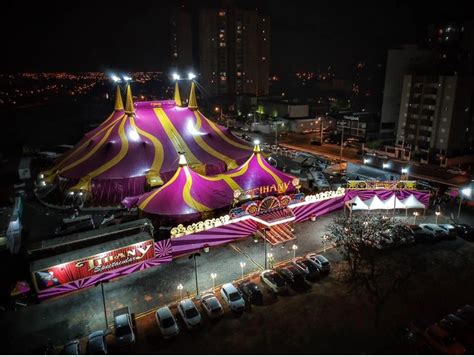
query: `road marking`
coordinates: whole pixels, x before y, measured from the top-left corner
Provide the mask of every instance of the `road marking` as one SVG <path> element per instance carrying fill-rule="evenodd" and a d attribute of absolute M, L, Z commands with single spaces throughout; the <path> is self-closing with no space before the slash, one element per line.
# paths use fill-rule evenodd
<path fill-rule="evenodd" d="M 231 243 L 228 245 L 233 249 L 240 254 L 244 256 L 258 268 L 259 270 L 263 270 L 264 268 L 263 266 L 258 263 L 252 258 L 247 254 L 244 252 L 239 248 Z"/>

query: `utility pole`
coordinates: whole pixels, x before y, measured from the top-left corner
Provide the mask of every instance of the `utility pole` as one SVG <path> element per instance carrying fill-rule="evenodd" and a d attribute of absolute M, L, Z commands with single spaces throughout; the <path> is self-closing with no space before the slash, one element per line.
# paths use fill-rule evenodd
<path fill-rule="evenodd" d="M 199 300 L 199 292 L 198 279 L 197 268 L 196 257 L 198 257 L 202 255 L 199 253 L 193 253 L 187 258 L 189 259 L 193 259 L 194 261 L 195 280 L 196 288 L 196 296 Z"/>
<path fill-rule="evenodd" d="M 324 131 L 323 124 L 323 120 L 321 116 L 320 119 L 321 124 L 320 133 L 320 142 L 322 146 L 323 143 L 323 129 Z"/>
<path fill-rule="evenodd" d="M 99 284 L 101 287 L 101 291 L 103 303 L 103 307 L 105 320 L 106 329 L 108 329 L 108 321 L 107 317 L 106 304 L 104 287 L 104 283 L 108 283 L 110 281 L 108 280 L 105 280 L 95 283 L 96 288 Z"/>
<path fill-rule="evenodd" d="M 266 235 L 267 229 L 265 228 L 263 229 L 264 233 L 264 238 L 263 242 L 264 246 L 264 256 L 265 260 L 264 265 L 265 270 L 268 269 L 268 261 L 267 252 Z"/>

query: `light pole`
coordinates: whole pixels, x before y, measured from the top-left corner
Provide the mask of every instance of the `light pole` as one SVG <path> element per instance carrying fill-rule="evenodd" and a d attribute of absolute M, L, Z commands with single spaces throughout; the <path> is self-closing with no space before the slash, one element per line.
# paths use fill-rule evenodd
<path fill-rule="evenodd" d="M 414 211 L 416 212 L 413 212 L 414 220 L 414 224 L 416 224 L 416 220 L 418 215 L 418 212 Z"/>
<path fill-rule="evenodd" d="M 299 247 L 295 244 L 292 245 L 293 255 L 293 259 L 295 259 L 296 255 L 296 251 L 298 248 Z"/>
<path fill-rule="evenodd" d="M 436 224 L 438 224 L 438 219 L 441 213 L 440 211 L 436 211 L 435 213 L 436 217 Z"/>
<path fill-rule="evenodd" d="M 199 298 L 199 294 L 198 277 L 197 268 L 196 257 L 198 257 L 202 255 L 199 253 L 193 253 L 187 258 L 189 259 L 193 259 L 194 261 L 195 280 L 196 288 L 196 297 Z"/>
<path fill-rule="evenodd" d="M 462 203 L 463 197 L 463 196 L 470 197 L 472 193 L 472 189 L 469 187 L 467 187 L 460 190 L 460 198 L 458 211 L 457 220 L 459 220 L 460 216 Z"/>
<path fill-rule="evenodd" d="M 215 286 L 215 279 L 217 275 L 216 273 L 211 273 L 210 275 L 212 279 L 212 290 L 214 290 Z"/>
<path fill-rule="evenodd" d="M 182 294 L 183 286 L 184 285 L 180 284 L 177 286 L 177 290 L 179 291 L 180 297 L 180 301 L 182 298 Z"/>
<path fill-rule="evenodd" d="M 267 259 L 270 263 L 272 269 L 273 267 L 273 255 L 272 253 L 268 253 L 267 255 Z"/>
<path fill-rule="evenodd" d="M 110 281 L 109 280 L 105 280 L 95 283 L 96 288 L 99 284 L 101 286 L 101 290 L 103 303 L 104 314 L 105 320 L 105 325 L 107 330 L 108 328 L 108 321 L 107 317 L 106 304 L 104 287 L 104 283 L 108 283 Z"/>
<path fill-rule="evenodd" d="M 265 270 L 268 269 L 268 263 L 267 250 L 266 239 L 266 235 L 267 231 L 266 228 L 263 229 L 264 233 L 264 237 L 263 241 L 264 247 L 264 256 L 265 260 L 264 265 Z"/>
<path fill-rule="evenodd" d="M 246 263 L 242 261 L 240 262 L 241 272 L 241 278 L 243 281 L 244 273 L 244 268 L 246 265 Z"/>

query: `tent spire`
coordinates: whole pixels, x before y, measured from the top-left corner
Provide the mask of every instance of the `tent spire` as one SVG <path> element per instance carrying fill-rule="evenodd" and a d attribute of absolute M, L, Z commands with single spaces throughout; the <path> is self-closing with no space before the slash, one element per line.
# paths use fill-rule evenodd
<path fill-rule="evenodd" d="M 184 154 L 182 153 L 180 153 L 179 156 L 179 166 L 187 166 L 187 161 Z"/>
<path fill-rule="evenodd" d="M 197 110 L 198 108 L 196 96 L 195 89 L 195 85 L 194 80 L 191 85 L 190 98 L 189 96 L 188 108 L 192 110 Z"/>
<path fill-rule="evenodd" d="M 253 152 L 256 153 L 260 153 L 261 149 L 260 151 L 260 142 L 259 140 L 255 140 L 254 143 L 254 147 Z"/>
<path fill-rule="evenodd" d="M 121 86 L 117 85 L 116 93 L 114 110 L 117 111 L 123 111 L 124 109 L 123 102 L 121 94 L 120 87 Z"/>
<path fill-rule="evenodd" d="M 181 95 L 180 97 L 180 95 L 178 82 L 176 81 L 175 87 L 174 96 L 175 105 L 181 107 L 182 107 Z"/>
<path fill-rule="evenodd" d="M 126 92 L 126 96 L 125 113 L 131 115 L 135 113 L 134 108 L 133 100 L 132 95 L 130 84 L 128 84 L 127 87 Z"/>

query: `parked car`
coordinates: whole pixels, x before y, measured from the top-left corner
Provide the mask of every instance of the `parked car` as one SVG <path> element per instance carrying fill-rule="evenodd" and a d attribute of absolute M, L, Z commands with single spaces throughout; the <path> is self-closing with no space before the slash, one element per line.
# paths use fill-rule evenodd
<path fill-rule="evenodd" d="M 440 327 L 436 325 L 430 325 L 425 331 L 425 335 L 430 343 L 435 349 L 441 353 L 446 354 L 465 354 L 465 348 L 463 345 L 456 341 L 455 337 Z"/>
<path fill-rule="evenodd" d="M 285 292 L 289 289 L 285 281 L 275 270 L 268 269 L 261 272 L 260 276 L 262 281 L 276 294 Z"/>
<path fill-rule="evenodd" d="M 54 231 L 55 235 L 61 236 L 76 233 L 78 233 L 93 229 L 96 227 L 92 218 L 88 218 L 90 219 L 74 222 L 70 224 L 63 224 L 55 229 Z"/>
<path fill-rule="evenodd" d="M 169 307 L 165 306 L 157 310 L 155 314 L 155 318 L 161 332 L 162 336 L 166 339 L 170 338 L 178 334 L 180 330 L 176 320 Z"/>
<path fill-rule="evenodd" d="M 452 174 L 459 175 L 466 175 L 467 173 L 467 172 L 461 169 L 456 167 L 451 167 L 453 168 L 448 168 L 447 172 Z"/>
<path fill-rule="evenodd" d="M 410 225 L 405 225 L 403 226 L 409 233 L 413 235 L 415 242 L 426 242 L 433 243 L 438 241 L 438 239 L 433 236 L 428 230 L 424 229 L 417 225 L 409 224 Z"/>
<path fill-rule="evenodd" d="M 221 295 L 223 299 L 230 307 L 231 311 L 239 313 L 244 311 L 245 305 L 245 301 L 240 293 L 234 285 L 230 283 L 227 283 L 222 286 L 221 291 Z"/>
<path fill-rule="evenodd" d="M 447 233 L 437 225 L 435 224 L 420 224 L 419 227 L 420 227 L 435 238 L 440 239 L 445 239 L 449 237 Z"/>
<path fill-rule="evenodd" d="M 201 298 L 201 305 L 203 309 L 206 313 L 209 318 L 212 319 L 217 319 L 223 316 L 224 312 L 223 308 L 221 304 L 217 298 L 214 293 L 205 293 Z"/>
<path fill-rule="evenodd" d="M 199 327 L 201 323 L 201 316 L 194 303 L 191 299 L 184 299 L 179 302 L 178 307 L 178 311 L 185 324 L 187 329 L 191 330 L 195 329 Z"/>
<path fill-rule="evenodd" d="M 132 319 L 129 307 L 124 307 L 113 311 L 114 325 L 115 334 L 118 346 L 121 347 L 129 346 L 133 346 L 135 342 L 135 334 L 133 330 L 133 326 Z"/>
<path fill-rule="evenodd" d="M 474 228 L 467 224 L 454 224 L 453 226 L 455 227 L 458 235 L 462 238 L 468 241 L 474 241 Z"/>
<path fill-rule="evenodd" d="M 258 305 L 261 305 L 263 302 L 263 295 L 261 291 L 259 286 L 255 283 L 251 281 L 245 281 L 241 283 L 240 283 L 238 287 L 240 291 L 246 302 Z"/>
<path fill-rule="evenodd" d="M 302 258 L 297 258 L 292 261 L 293 265 L 294 264 L 302 270 L 305 274 L 306 279 L 313 281 L 319 279 L 321 275 L 321 273 L 319 269 L 317 264 L 312 260 L 307 258 L 304 258 L 300 257 Z"/>
<path fill-rule="evenodd" d="M 71 355 L 80 355 L 81 353 L 81 345 L 79 340 L 75 339 L 75 340 L 70 341 L 64 345 L 63 352 L 62 354 Z"/>
<path fill-rule="evenodd" d="M 88 336 L 87 344 L 86 348 L 87 354 L 108 354 L 108 349 L 106 341 L 106 336 L 103 330 L 99 330 L 92 333 Z"/>
<path fill-rule="evenodd" d="M 457 235 L 457 231 L 455 227 L 453 225 L 449 224 L 438 224 L 438 227 L 445 231 L 450 239 L 456 239 Z"/>
<path fill-rule="evenodd" d="M 325 274 L 329 273 L 331 269 L 331 265 L 328 259 L 322 255 L 311 253 L 306 255 L 306 258 L 312 260 L 317 266 L 321 273 Z"/>
<path fill-rule="evenodd" d="M 303 289 L 307 287 L 307 283 L 305 281 L 305 274 L 300 268 L 295 265 L 290 263 L 282 267 L 277 268 L 277 272 L 281 275 L 288 285 L 290 285 L 293 289 L 298 290 Z"/>
<path fill-rule="evenodd" d="M 453 335 L 465 347 L 470 351 L 467 352 L 472 352 L 474 348 L 474 329 L 469 327 L 468 323 L 464 320 L 457 316 L 453 314 L 449 314 L 442 319 L 438 324 L 442 328 L 446 331 Z"/>
<path fill-rule="evenodd" d="M 460 308 L 456 311 L 455 315 L 459 317 L 470 324 L 472 326 L 474 326 L 474 308 L 472 305 L 468 305 L 468 304 Z"/>
<path fill-rule="evenodd" d="M 376 157 L 380 159 L 387 160 L 388 158 L 389 157 L 385 154 L 376 154 Z"/>

